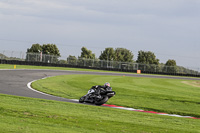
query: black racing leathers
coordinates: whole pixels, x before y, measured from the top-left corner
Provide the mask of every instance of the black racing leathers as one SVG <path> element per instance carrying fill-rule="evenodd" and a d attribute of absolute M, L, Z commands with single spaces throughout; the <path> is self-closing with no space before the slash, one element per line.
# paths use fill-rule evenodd
<path fill-rule="evenodd" d="M 103 91 L 107 92 L 108 91 L 112 91 L 112 88 L 108 86 L 104 86 L 99 85 L 95 86 L 91 86 L 93 87 L 90 89 L 94 89 L 97 95 L 98 95 Z"/>

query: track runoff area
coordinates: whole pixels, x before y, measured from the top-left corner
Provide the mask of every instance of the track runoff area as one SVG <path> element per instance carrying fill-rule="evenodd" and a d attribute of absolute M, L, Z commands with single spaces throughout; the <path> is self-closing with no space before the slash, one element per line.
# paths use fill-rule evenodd
<path fill-rule="evenodd" d="M 188 118 L 195 119 L 200 119 L 200 118 L 189 116 L 184 116 L 173 114 L 162 113 L 153 111 L 147 111 L 140 109 L 129 108 L 121 106 L 112 105 L 106 104 L 101 105 L 104 107 L 108 107 L 112 108 L 125 110 L 129 111 L 133 111 L 146 113 L 150 113 L 160 115 L 162 115 L 176 117 Z M 38 80 L 34 80 L 34 81 L 28 83 L 27 86 L 27 87 L 33 91 L 34 91 L 41 94 L 50 96 L 55 97 L 57 96 L 50 95 L 36 90 L 31 87 L 31 84 L 36 81 Z M 76 99 L 68 99 L 70 100 L 78 102 L 80 100 Z M 44 77 L 43 79 L 45 79 Z"/>

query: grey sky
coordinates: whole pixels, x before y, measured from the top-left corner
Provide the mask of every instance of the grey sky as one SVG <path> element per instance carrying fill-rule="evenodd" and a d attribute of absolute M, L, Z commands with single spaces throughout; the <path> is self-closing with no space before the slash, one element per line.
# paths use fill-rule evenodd
<path fill-rule="evenodd" d="M 168 59 L 175 59 L 178 65 L 193 67 L 200 67 L 200 51 L 200 0 L 0 0 L 0 51 L 4 50 L 17 51 L 26 51 L 32 44 L 37 43 L 44 44 L 49 43 L 53 43 L 57 45 L 60 51 L 62 56 L 75 55 L 80 55 L 80 50 L 82 46 L 84 46 L 93 51 L 97 56 L 107 47 L 123 47 L 133 51 L 135 61 L 139 50 L 150 51 L 154 52 L 161 63 L 165 63 Z"/>

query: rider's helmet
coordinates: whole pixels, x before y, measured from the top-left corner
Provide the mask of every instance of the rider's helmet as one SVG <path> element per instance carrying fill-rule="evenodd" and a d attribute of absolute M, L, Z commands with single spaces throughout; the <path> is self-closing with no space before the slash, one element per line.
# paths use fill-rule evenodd
<path fill-rule="evenodd" d="M 110 87 L 110 83 L 107 82 L 103 85 L 106 87 Z"/>

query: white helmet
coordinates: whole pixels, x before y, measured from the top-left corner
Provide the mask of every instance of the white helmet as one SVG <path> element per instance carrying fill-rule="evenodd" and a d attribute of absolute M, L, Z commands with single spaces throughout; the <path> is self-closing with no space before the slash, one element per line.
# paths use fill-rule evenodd
<path fill-rule="evenodd" d="M 107 82 L 103 85 L 106 87 L 110 87 L 110 83 Z"/>

